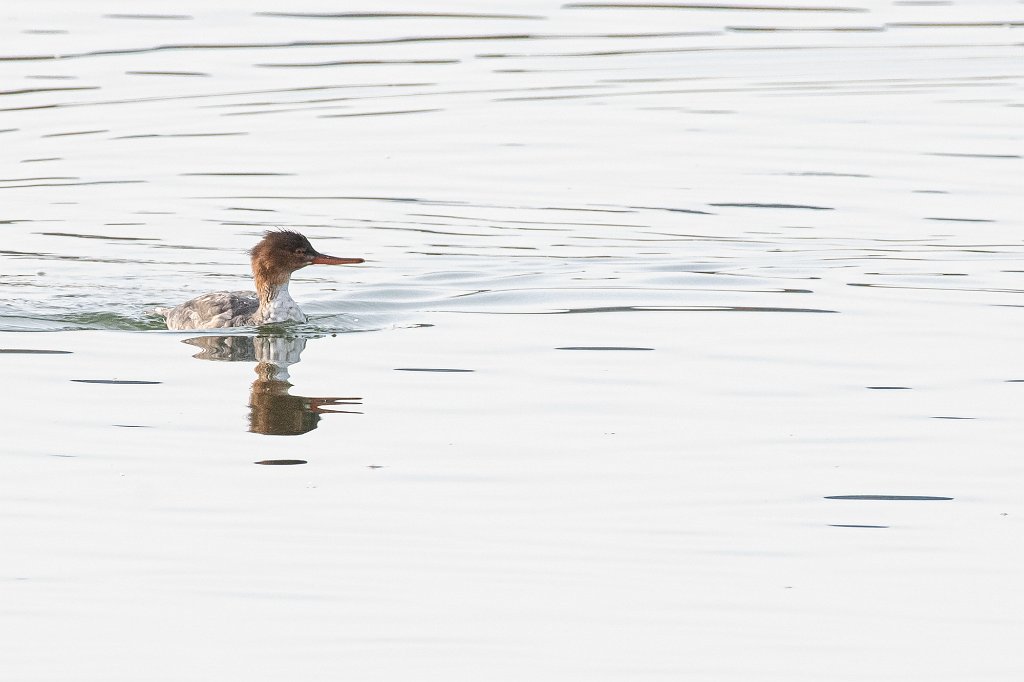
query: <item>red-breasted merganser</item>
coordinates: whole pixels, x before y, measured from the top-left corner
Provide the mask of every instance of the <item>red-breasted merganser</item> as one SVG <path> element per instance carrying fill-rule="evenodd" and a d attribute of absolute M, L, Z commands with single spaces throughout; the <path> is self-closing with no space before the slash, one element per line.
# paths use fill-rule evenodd
<path fill-rule="evenodd" d="M 290 277 L 293 272 L 311 264 L 339 265 L 363 263 L 362 258 L 341 258 L 325 255 L 316 251 L 305 236 L 295 231 L 268 231 L 263 238 L 250 252 L 252 269 L 256 292 L 248 291 L 217 292 L 205 294 L 172 308 L 155 308 L 154 312 L 165 317 L 167 326 L 170 330 L 204 329 L 258 325 L 293 321 L 305 322 L 306 318 L 288 292 Z"/>

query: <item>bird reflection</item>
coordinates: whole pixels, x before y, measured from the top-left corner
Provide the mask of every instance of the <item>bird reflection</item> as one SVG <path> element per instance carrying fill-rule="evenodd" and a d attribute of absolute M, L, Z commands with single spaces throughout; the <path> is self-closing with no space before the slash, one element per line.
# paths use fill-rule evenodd
<path fill-rule="evenodd" d="M 288 368 L 299 361 L 308 339 L 301 337 L 264 336 L 201 336 L 184 340 L 185 343 L 199 347 L 201 351 L 192 357 L 205 360 L 257 362 L 255 369 L 257 376 L 250 389 L 249 432 L 271 435 L 300 435 L 316 428 L 322 414 L 337 413 L 360 413 L 352 410 L 327 409 L 331 407 L 361 405 L 361 397 L 311 397 L 291 395 Z"/>

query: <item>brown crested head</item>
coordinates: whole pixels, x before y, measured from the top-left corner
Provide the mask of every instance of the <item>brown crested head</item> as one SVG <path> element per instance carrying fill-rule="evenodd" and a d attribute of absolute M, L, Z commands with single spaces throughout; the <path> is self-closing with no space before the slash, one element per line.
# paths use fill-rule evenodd
<path fill-rule="evenodd" d="M 364 261 L 360 258 L 339 258 L 322 254 L 316 251 L 304 235 L 290 230 L 267 231 L 262 240 L 250 250 L 251 262 L 254 275 L 257 280 L 275 286 L 287 282 L 292 272 L 312 264 L 356 264 Z"/>

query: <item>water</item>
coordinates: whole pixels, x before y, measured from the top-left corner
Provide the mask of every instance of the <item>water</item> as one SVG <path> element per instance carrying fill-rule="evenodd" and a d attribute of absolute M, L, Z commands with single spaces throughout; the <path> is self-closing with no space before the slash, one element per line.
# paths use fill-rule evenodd
<path fill-rule="evenodd" d="M 0 52 L 0 363 L 5 381 L 0 583 L 3 677 L 18 680 L 344 679 L 377 680 L 1018 680 L 1024 667 L 1019 581 L 1022 309 L 1020 4 L 1008 2 L 698 3 L 402 2 L 356 6 L 180 2 L 154 8 L 7 1 Z M 366 258 L 364 266 L 303 269 L 291 285 L 310 322 L 231 335 L 168 333 L 147 311 L 206 291 L 250 286 L 245 250 L 275 226 L 302 230 L 325 253 Z"/>

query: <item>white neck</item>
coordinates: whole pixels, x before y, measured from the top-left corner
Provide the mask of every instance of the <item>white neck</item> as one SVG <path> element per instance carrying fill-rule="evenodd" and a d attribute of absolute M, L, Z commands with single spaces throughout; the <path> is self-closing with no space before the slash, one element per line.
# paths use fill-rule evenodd
<path fill-rule="evenodd" d="M 281 285 L 270 289 L 269 296 L 261 298 L 259 310 L 254 317 L 257 324 L 264 324 L 284 322 L 305 322 L 306 318 L 290 295 L 287 282 Z"/>

